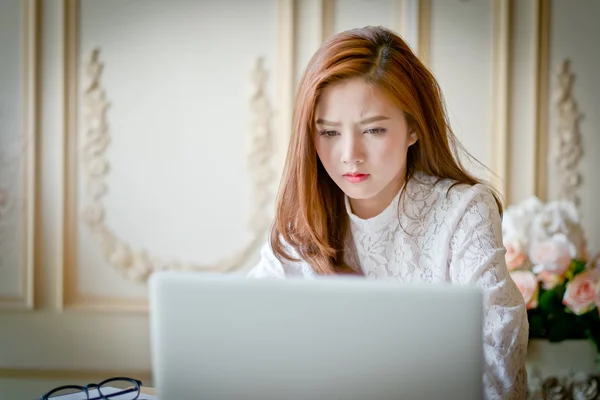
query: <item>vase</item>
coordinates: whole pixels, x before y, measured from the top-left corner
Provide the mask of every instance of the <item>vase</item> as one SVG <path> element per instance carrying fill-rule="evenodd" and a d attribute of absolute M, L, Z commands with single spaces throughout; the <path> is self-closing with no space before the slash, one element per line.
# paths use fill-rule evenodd
<path fill-rule="evenodd" d="M 596 365 L 597 352 L 593 342 L 589 340 L 567 340 L 559 342 L 552 342 L 542 339 L 533 339 L 529 341 L 526 363 L 528 376 L 529 379 L 539 379 L 544 380 L 549 377 L 566 378 L 581 374 L 595 374 L 599 372 Z"/>

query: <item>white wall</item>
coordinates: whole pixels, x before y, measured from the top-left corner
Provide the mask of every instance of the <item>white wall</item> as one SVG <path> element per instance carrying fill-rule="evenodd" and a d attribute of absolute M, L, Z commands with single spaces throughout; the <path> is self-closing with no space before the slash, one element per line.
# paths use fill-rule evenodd
<path fill-rule="evenodd" d="M 594 254 L 600 252 L 600 213 L 598 209 L 598 202 L 600 178 L 600 107 L 600 46 L 598 42 L 600 38 L 600 27 L 597 22 L 600 17 L 600 2 L 592 0 L 581 1 L 576 4 L 562 0 L 552 0 L 549 58 L 550 78 L 549 84 L 551 96 L 549 103 L 549 152 L 547 177 L 548 185 L 547 198 L 557 198 L 561 196 L 561 185 L 557 182 L 558 164 L 554 156 L 557 144 L 558 128 L 558 99 L 560 91 L 558 76 L 563 61 L 570 60 L 570 71 L 573 79 L 572 100 L 576 103 L 577 113 L 581 115 L 577 133 L 581 142 L 582 156 L 574 166 L 574 172 L 581 174 L 581 185 L 574 189 L 581 201 L 580 209 L 588 239 L 590 252 Z"/>
<path fill-rule="evenodd" d="M 440 85 L 445 97 L 450 123 L 456 136 L 476 159 L 487 166 L 491 166 L 492 160 L 491 135 L 493 106 L 491 101 L 492 83 L 492 50 L 492 9 L 491 2 L 470 2 L 435 0 L 431 2 L 431 23 L 430 66 Z M 476 164 L 470 163 L 469 167 L 475 172 L 481 175 L 483 171 L 479 170 Z M 459 29 L 468 23 L 468 29 Z"/>
<path fill-rule="evenodd" d="M 0 215 L 0 232 L 12 232 L 7 238 L 0 233 L 3 267 L 0 271 L 0 341 L 0 398 L 39 397 L 41 388 L 70 382 L 79 383 L 123 373 L 149 380 L 150 365 L 144 278 L 148 268 L 175 267 L 185 264 L 222 267 L 221 261 L 247 246 L 249 255 L 239 258 L 245 268 L 256 260 L 257 244 L 264 239 L 264 225 L 270 217 L 274 189 L 287 137 L 293 87 L 313 52 L 327 35 L 351 27 L 377 23 L 407 34 L 413 46 L 428 63 L 443 88 L 454 130 L 469 152 L 493 169 L 506 164 L 505 187 L 510 203 L 535 194 L 541 171 L 535 160 L 537 138 L 538 65 L 548 68 L 550 90 L 557 65 L 568 56 L 576 79 L 573 93 L 584 117 L 580 126 L 585 152 L 579 167 L 582 173 L 581 208 L 592 251 L 600 251 L 600 215 L 592 206 L 598 194 L 594 180 L 600 148 L 598 111 L 600 88 L 594 72 L 600 69 L 594 38 L 600 37 L 595 21 L 600 15 L 597 1 L 552 1 L 548 63 L 537 64 L 537 2 L 513 2 L 513 24 L 495 26 L 504 10 L 491 1 L 346 0 L 176 1 L 77 1 L 81 13 L 66 30 L 75 29 L 78 47 L 64 37 L 66 3 L 60 0 L 0 2 L 0 158 L 27 134 L 31 120 L 38 124 L 36 168 L 19 162 L 12 196 L 21 197 L 9 214 Z M 93 175 L 83 162 L 86 132 L 104 133 L 85 116 L 85 90 L 91 82 L 86 69 L 95 48 L 103 68 L 98 84 L 109 104 L 105 120 L 110 143 L 93 160 L 109 163 L 105 174 Z M 28 54 L 24 31 L 40 28 L 38 118 L 28 118 L 32 97 L 26 82 L 29 62 L 18 54 Z M 262 87 L 252 80 L 251 70 L 258 57 L 264 57 L 265 84 L 258 97 L 264 108 L 251 102 L 251 94 Z M 31 27 L 21 15 L 25 5 L 44 4 L 40 22 Z M 107 194 L 97 199 L 89 198 L 86 184 L 106 184 Z M 86 224 L 84 211 L 90 204 L 105 213 L 91 225 Z M 509 64 L 503 64 L 502 37 L 511 32 Z M 259 152 L 264 130 L 270 132 L 272 155 Z M 68 50 L 74 54 L 78 73 L 65 75 Z M 556 195 L 551 161 L 547 173 L 548 199 Z M 546 113 L 551 136 L 554 110 L 549 92 Z M 497 88 L 509 87 L 507 112 L 498 105 L 504 98 Z M 268 160 L 249 169 L 249 154 Z M 7 185 L 5 164 L 0 164 L 0 186 Z M 32 200 L 36 199 L 35 226 L 26 224 L 33 215 Z M 30 182 L 36 183 L 37 197 L 25 190 Z M 101 239 L 108 239 L 108 254 L 104 255 Z M 419 26 L 429 26 L 428 34 L 419 36 Z M 272 174 L 263 182 L 253 183 L 270 170 Z M 271 106 L 273 115 L 263 114 L 265 104 Z M 257 218 L 251 227 L 246 223 L 252 214 Z M 31 255 L 36 255 L 35 269 L 30 268 Z M 35 308 L 27 299 L 35 293 Z M 63 94 L 75 103 L 63 102 Z M 79 117 L 71 126 L 69 117 Z"/>

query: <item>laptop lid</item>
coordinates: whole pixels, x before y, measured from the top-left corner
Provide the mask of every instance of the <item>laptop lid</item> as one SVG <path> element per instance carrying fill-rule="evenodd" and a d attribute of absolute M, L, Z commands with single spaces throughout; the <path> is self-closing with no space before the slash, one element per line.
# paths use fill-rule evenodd
<path fill-rule="evenodd" d="M 151 339 L 151 350 L 154 382 L 160 399 L 226 399 L 230 400 L 301 399 L 339 399 L 348 400 L 381 399 L 432 399 L 443 398 L 482 399 L 483 355 L 482 329 L 483 301 L 481 292 L 477 288 L 446 285 L 409 285 L 388 281 L 374 281 L 352 277 L 330 277 L 313 280 L 295 279 L 249 279 L 240 276 L 166 271 L 152 275 L 149 282 Z"/>

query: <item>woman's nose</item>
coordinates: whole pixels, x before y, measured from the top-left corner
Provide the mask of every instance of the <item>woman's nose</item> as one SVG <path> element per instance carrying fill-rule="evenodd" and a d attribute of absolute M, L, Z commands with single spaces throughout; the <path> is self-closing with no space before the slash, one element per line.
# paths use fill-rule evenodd
<path fill-rule="evenodd" d="M 342 153 L 341 162 L 345 164 L 358 164 L 364 162 L 365 156 L 364 150 L 360 141 L 360 139 L 355 138 L 354 135 L 348 134 L 342 141 L 343 148 Z"/>

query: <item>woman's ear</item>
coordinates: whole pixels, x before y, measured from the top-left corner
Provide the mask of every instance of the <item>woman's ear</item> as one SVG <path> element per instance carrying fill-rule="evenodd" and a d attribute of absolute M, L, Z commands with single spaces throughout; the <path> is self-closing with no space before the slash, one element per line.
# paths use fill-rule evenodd
<path fill-rule="evenodd" d="M 413 129 L 409 134 L 409 146 L 410 146 L 417 142 L 418 138 L 417 134 Z"/>

